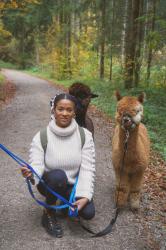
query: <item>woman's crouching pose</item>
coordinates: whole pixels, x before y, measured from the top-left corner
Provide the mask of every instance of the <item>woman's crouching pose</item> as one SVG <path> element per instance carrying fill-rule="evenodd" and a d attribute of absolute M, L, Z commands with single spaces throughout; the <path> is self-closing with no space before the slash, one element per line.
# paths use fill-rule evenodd
<path fill-rule="evenodd" d="M 30 164 L 38 174 L 52 190 L 58 193 L 65 198 L 69 199 L 70 194 L 78 174 L 78 182 L 76 188 L 76 201 L 74 204 L 78 210 L 78 214 L 85 219 L 90 220 L 95 216 L 95 207 L 92 199 L 94 190 L 95 164 L 95 152 L 92 134 L 86 129 L 84 129 L 85 139 L 84 146 L 82 143 L 79 128 L 74 118 L 76 109 L 76 99 L 72 96 L 68 94 L 58 94 L 53 101 L 53 113 L 52 118 L 47 127 L 47 143 L 46 150 L 44 150 L 41 141 L 40 131 L 35 135 L 32 142 L 30 152 Z M 56 237 L 62 237 L 63 234 L 62 229 L 56 218 L 56 211 L 52 209 L 45 209 L 42 218 L 42 224 L 48 233 Z M 46 199 L 46 203 L 49 205 L 55 205 L 57 198 L 51 194 L 39 180 L 34 176 L 33 180 L 38 190 Z M 33 178 L 32 172 L 26 167 L 22 167 L 22 172 L 23 176 Z"/>

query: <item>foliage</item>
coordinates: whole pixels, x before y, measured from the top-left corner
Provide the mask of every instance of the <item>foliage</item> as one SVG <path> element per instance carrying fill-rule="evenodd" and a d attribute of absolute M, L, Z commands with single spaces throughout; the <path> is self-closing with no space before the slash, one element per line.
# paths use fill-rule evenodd
<path fill-rule="evenodd" d="M 13 69 L 17 69 L 20 67 L 17 65 L 15 65 L 11 63 L 2 61 L 1 59 L 0 62 L 0 68 L 6 68 Z"/>
<path fill-rule="evenodd" d="M 4 76 L 0 73 L 0 100 L 3 100 L 4 98 L 4 93 L 3 89 L 4 85 L 3 87 L 5 80 Z"/>
<path fill-rule="evenodd" d="M 122 72 L 122 63 L 120 58 L 122 51 L 122 35 L 125 24 L 123 15 L 120 14 L 125 10 L 125 1 L 105 0 L 89 1 L 85 0 L 79 1 L 72 0 L 68 1 L 40 0 L 14 0 L 12 1 L 3 1 L 0 6 L 2 13 L 1 17 L 5 31 L 10 33 L 12 37 L 8 41 L 5 50 L 0 55 L 3 60 L 19 64 L 23 68 L 37 65 L 48 65 L 52 69 L 50 74 L 58 79 L 77 77 L 98 77 L 101 58 L 101 44 L 103 41 L 103 35 L 105 36 L 104 68 L 105 78 L 109 80 L 110 74 L 110 63 L 111 57 L 119 59 L 120 69 L 118 66 L 118 79 Z M 144 40 L 145 45 L 141 44 L 142 47 L 151 48 L 157 52 L 163 49 L 165 40 L 164 37 L 166 24 L 164 18 L 165 13 L 162 7 L 166 4 L 162 1 L 157 7 L 156 18 L 156 29 L 148 32 L 148 28 L 151 24 L 153 14 L 145 14 L 138 17 L 135 21 L 144 25 L 146 30 Z M 102 28 L 102 8 L 105 2 L 105 26 Z M 128 67 L 134 63 L 131 61 Z M 117 65 L 113 63 L 113 67 L 117 67 Z M 142 60 L 138 58 L 140 64 Z M 142 50 L 146 57 L 145 51 Z"/>
<path fill-rule="evenodd" d="M 1 2 L 0 3 L 0 10 L 11 9 L 23 8 L 26 7 L 27 4 L 31 4 L 33 3 L 37 4 L 40 2 L 37 0 L 20 0 L 22 1 L 18 0 L 5 0 Z"/>
<path fill-rule="evenodd" d="M 160 36 L 159 32 L 155 31 L 150 31 L 147 36 L 146 39 L 147 46 L 151 49 L 152 49 L 156 50 L 160 43 L 161 38 L 161 34 Z"/>
<path fill-rule="evenodd" d="M 2 85 L 3 84 L 5 79 L 3 75 L 0 73 L 0 85 Z"/>
<path fill-rule="evenodd" d="M 6 44 L 7 41 L 11 38 L 12 34 L 8 31 L 4 29 L 4 26 L 1 19 L 0 21 L 0 42 L 1 46 Z"/>

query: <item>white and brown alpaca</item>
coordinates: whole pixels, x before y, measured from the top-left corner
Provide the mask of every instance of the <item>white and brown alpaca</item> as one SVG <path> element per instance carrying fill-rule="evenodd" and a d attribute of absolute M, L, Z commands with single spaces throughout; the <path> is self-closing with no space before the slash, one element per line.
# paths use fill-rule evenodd
<path fill-rule="evenodd" d="M 139 208 L 141 186 L 145 169 L 147 168 L 149 161 L 150 142 L 146 128 L 141 122 L 143 115 L 143 108 L 142 104 L 144 101 L 145 95 L 143 92 L 138 98 L 136 97 L 126 96 L 122 97 L 119 92 L 116 92 L 116 97 L 118 101 L 116 113 L 115 117 L 116 121 L 116 125 L 112 141 L 112 156 L 113 166 L 115 171 L 116 181 L 116 195 L 117 207 L 122 207 L 126 205 L 129 198 L 131 208 L 135 209 Z M 126 136 L 126 131 L 130 132 L 129 133 L 128 144 L 127 151 L 125 155 L 124 164 L 122 174 L 120 170 L 122 165 L 124 153 L 124 143 Z"/>

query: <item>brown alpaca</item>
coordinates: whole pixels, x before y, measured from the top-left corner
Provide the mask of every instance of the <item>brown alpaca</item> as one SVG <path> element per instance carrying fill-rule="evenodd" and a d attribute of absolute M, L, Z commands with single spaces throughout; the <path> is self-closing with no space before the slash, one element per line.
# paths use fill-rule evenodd
<path fill-rule="evenodd" d="M 117 207 L 122 207 L 126 205 L 128 198 L 130 203 L 131 208 L 135 209 L 139 208 L 141 186 L 145 169 L 148 165 L 149 161 L 149 157 L 150 143 L 146 127 L 140 122 L 143 116 L 143 108 L 142 104 L 144 100 L 145 95 L 143 92 L 138 98 L 129 96 L 121 97 L 120 92 L 116 92 L 116 97 L 118 101 L 116 113 L 115 117 L 116 121 L 116 125 L 112 141 L 112 159 L 115 172 L 116 180 L 116 195 Z M 123 157 L 124 153 L 124 143 L 126 136 L 127 131 L 129 134 L 127 151 L 125 155 L 124 164 L 122 174 L 120 170 L 122 166 Z"/>
<path fill-rule="evenodd" d="M 69 88 L 69 94 L 75 96 L 78 102 L 78 106 L 76 112 L 76 120 L 79 125 L 80 126 L 81 126 L 88 129 L 92 134 L 94 138 L 94 127 L 92 119 L 88 116 L 87 111 L 92 97 L 93 98 L 98 97 L 98 95 L 92 93 L 90 87 L 82 83 L 78 82 L 74 82 Z"/>

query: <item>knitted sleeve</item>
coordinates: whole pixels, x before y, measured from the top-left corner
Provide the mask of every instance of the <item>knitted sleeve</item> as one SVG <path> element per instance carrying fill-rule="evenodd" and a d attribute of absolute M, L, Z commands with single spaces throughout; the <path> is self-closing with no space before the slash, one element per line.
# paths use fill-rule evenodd
<path fill-rule="evenodd" d="M 95 151 L 94 144 L 93 140 L 92 135 L 87 129 L 84 129 L 85 133 L 85 143 L 82 149 L 82 159 L 80 168 L 78 181 L 76 189 L 76 197 L 85 197 L 89 199 L 89 201 L 91 200 L 94 192 L 95 171 Z"/>
<path fill-rule="evenodd" d="M 44 161 L 44 151 L 41 145 L 40 138 L 40 132 L 38 132 L 34 137 L 31 144 L 29 158 L 29 162 L 30 164 L 38 175 L 41 177 L 43 176 L 45 166 Z M 39 182 L 39 179 L 34 175 L 35 181 L 36 186 Z"/>

